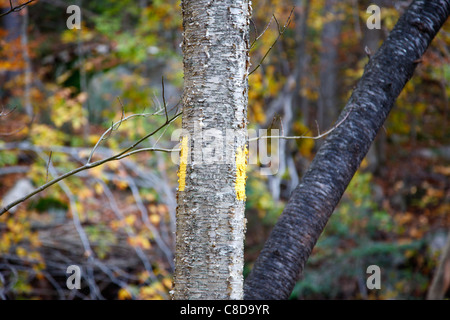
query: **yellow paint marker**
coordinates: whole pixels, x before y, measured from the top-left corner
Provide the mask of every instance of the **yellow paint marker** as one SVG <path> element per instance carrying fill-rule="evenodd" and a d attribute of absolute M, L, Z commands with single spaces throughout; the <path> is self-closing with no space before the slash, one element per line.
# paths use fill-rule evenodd
<path fill-rule="evenodd" d="M 177 189 L 180 191 L 184 191 L 185 187 L 186 171 L 188 155 L 188 140 L 187 136 L 183 136 L 181 142 L 180 159 L 180 163 L 178 175 L 179 188 Z"/>
<path fill-rule="evenodd" d="M 244 148 L 238 148 L 236 155 L 236 182 L 235 187 L 236 193 L 236 197 L 238 200 L 245 201 L 246 199 L 245 189 L 246 181 L 247 154 L 248 154 L 247 146 L 242 147 Z"/>

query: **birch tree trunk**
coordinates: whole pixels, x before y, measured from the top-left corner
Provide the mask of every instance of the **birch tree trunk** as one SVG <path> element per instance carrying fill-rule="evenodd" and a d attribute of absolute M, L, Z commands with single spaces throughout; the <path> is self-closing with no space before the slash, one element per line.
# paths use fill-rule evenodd
<path fill-rule="evenodd" d="M 243 251 L 245 224 L 244 212 L 245 204 L 245 189 L 247 106 L 248 73 L 249 65 L 249 21 L 251 10 L 249 0 L 182 0 L 184 36 L 183 40 L 184 70 L 183 115 L 177 205 L 176 252 L 173 299 L 243 299 Z"/>
<path fill-rule="evenodd" d="M 346 121 L 330 134 L 319 150 L 310 167 L 293 193 L 286 207 L 259 256 L 245 284 L 245 299 L 284 299 L 288 298 L 332 212 L 338 203 L 374 139 L 387 117 L 396 99 L 406 83 L 411 77 L 422 56 L 433 39 L 450 14 L 450 0 L 415 0 L 401 17 L 385 42 L 371 59 L 365 69 L 364 73 L 339 119 L 347 116 Z"/>

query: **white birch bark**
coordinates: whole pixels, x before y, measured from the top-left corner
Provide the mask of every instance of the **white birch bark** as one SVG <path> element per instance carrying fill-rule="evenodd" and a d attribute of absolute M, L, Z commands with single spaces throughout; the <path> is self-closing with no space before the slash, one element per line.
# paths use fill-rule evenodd
<path fill-rule="evenodd" d="M 179 188 L 177 196 L 177 215 L 176 250 L 173 299 L 243 299 L 243 250 L 245 226 L 245 174 L 248 85 L 249 57 L 249 21 L 251 10 L 249 0 L 182 0 L 184 34 L 182 47 L 184 56 L 183 128 L 179 175 Z"/>

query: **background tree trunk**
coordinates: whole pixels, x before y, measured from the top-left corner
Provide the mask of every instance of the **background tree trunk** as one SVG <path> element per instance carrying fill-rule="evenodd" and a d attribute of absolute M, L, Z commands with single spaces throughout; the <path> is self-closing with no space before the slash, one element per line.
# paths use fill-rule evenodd
<path fill-rule="evenodd" d="M 327 0 L 324 9 L 324 14 L 328 14 L 332 13 L 333 19 L 326 22 L 323 28 L 321 39 L 322 45 L 320 55 L 320 66 L 319 75 L 320 83 L 317 116 L 318 123 L 321 130 L 327 130 L 335 120 L 338 114 L 339 99 L 338 98 L 338 66 L 337 62 L 338 56 L 338 48 L 342 22 L 339 16 L 340 9 L 338 9 L 339 0 Z"/>
<path fill-rule="evenodd" d="M 9 14 L 2 17 L 0 21 L 0 27 L 6 31 L 6 35 L 4 40 L 8 43 L 18 42 L 21 35 L 22 28 L 20 27 L 24 24 L 23 21 L 23 15 L 17 14 Z M 0 89 L 0 99 L 2 99 L 2 103 L 6 102 L 6 99 L 10 97 L 10 90 L 5 88 L 4 84 L 5 84 L 13 79 L 17 76 L 21 74 L 21 70 L 0 70 L 0 83 L 2 83 L 2 87 Z M 17 47 L 15 49 L 15 54 L 20 57 L 20 48 L 17 43 Z M 9 10 L 9 5 L 8 8 L 0 9 L 0 13 L 3 13 Z"/>
<path fill-rule="evenodd" d="M 281 125 L 278 129 L 282 130 L 284 135 L 291 135 L 293 122 L 299 116 L 300 110 L 295 110 L 294 105 L 301 105 L 305 100 L 300 95 L 302 78 L 305 78 L 306 62 L 306 46 L 307 24 L 310 8 L 310 1 L 296 0 L 296 7 L 298 11 L 295 18 L 296 22 L 297 43 L 296 54 L 298 58 L 296 67 L 293 71 L 287 78 L 286 82 L 277 98 L 273 100 L 268 109 L 269 113 L 268 120 L 265 127 L 272 126 L 277 113 L 283 114 L 280 120 Z M 279 201 L 281 197 L 287 199 L 299 182 L 298 174 L 293 155 L 295 142 L 286 140 L 279 140 L 279 167 L 277 173 L 268 177 L 269 188 L 274 201 Z M 287 183 L 285 190 L 282 190 L 282 184 L 286 182 L 284 179 L 287 171 L 290 179 Z M 279 126 L 276 120 L 274 124 Z"/>
<path fill-rule="evenodd" d="M 245 190 L 245 166 L 246 150 L 247 100 L 249 57 L 249 21 L 251 8 L 248 0 L 227 0 L 215 2 L 208 0 L 182 0 L 182 7 L 184 34 L 183 46 L 184 64 L 183 121 L 182 146 L 179 179 L 175 269 L 173 299 L 243 299 L 243 262 Z"/>
<path fill-rule="evenodd" d="M 24 63 L 24 99 L 23 103 L 24 109 L 27 115 L 32 118 L 34 114 L 31 98 L 32 73 L 31 59 L 29 55 L 28 40 L 28 8 L 25 7 L 22 11 L 21 16 L 22 14 L 21 37 L 22 52 Z"/>
<path fill-rule="evenodd" d="M 321 147 L 301 182 L 294 191 L 282 215 L 273 230 L 245 283 L 245 299 L 287 299 L 300 275 L 311 252 L 332 213 L 382 125 L 387 117 L 396 99 L 406 83 L 411 77 L 422 56 L 433 39 L 450 14 L 450 0 L 415 0 L 399 20 L 385 42 L 370 60 L 362 77 L 339 118 L 348 116 L 344 123 L 331 133 Z"/>
<path fill-rule="evenodd" d="M 427 295 L 427 300 L 440 300 L 444 298 L 446 292 L 450 286 L 450 233 L 449 233 L 446 244 L 442 251 L 440 260 Z"/>
<path fill-rule="evenodd" d="M 8 97 L 11 98 L 11 93 L 5 84 L 11 81 L 15 81 L 19 84 L 23 83 L 23 87 L 22 108 L 31 120 L 34 114 L 31 99 L 32 73 L 32 68 L 28 45 L 29 45 L 28 36 L 28 8 L 25 7 L 18 13 L 9 14 L 2 17 L 0 21 L 1 27 L 5 29 L 7 33 L 4 40 L 9 43 L 15 42 L 15 59 L 23 60 L 23 67 L 15 70 L 0 70 L 0 83 L 2 83 L 2 88 L 0 88 L 0 100 L 4 100 Z M 9 10 L 9 5 L 8 7 L 0 11 L 0 13 Z M 18 79 L 23 76 L 23 81 Z"/>
<path fill-rule="evenodd" d="M 369 149 L 366 158 L 368 161 L 368 165 L 367 170 L 373 173 L 378 172 L 382 168 L 386 161 L 386 150 L 387 136 L 385 130 L 380 130 L 376 138 Z M 366 46 L 372 54 L 377 51 L 380 45 L 380 43 L 383 37 L 383 29 L 373 29 L 363 28 L 364 33 L 362 39 L 361 50 L 365 50 Z M 366 7 L 372 4 L 378 5 L 380 7 L 386 6 L 393 5 L 393 3 L 384 3 L 383 4 L 384 0 L 377 0 L 373 1 L 367 1 L 363 3 Z"/>

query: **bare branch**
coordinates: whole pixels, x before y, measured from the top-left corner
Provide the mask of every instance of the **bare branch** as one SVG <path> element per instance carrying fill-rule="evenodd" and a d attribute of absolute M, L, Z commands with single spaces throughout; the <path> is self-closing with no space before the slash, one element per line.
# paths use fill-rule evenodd
<path fill-rule="evenodd" d="M 0 14 L 0 17 L 2 17 L 9 14 L 13 12 L 17 12 L 22 10 L 24 8 L 29 4 L 37 0 L 30 0 L 24 3 L 17 6 L 13 6 L 12 2 L 11 0 L 9 1 L 10 5 L 10 9 L 9 10 L 5 12 Z"/>
<path fill-rule="evenodd" d="M 27 127 L 31 127 L 32 123 L 34 122 L 35 116 L 34 114 L 33 116 L 29 123 L 11 132 L 0 132 L 0 136 L 10 136 L 20 132 L 21 131 L 25 128 Z M 7 116 L 15 110 L 15 108 L 5 114 L 3 115 L 6 116 Z M 0 117 L 2 116 L 3 110 L 1 114 L 0 112 Z"/>
<path fill-rule="evenodd" d="M 164 82 L 164 78 L 162 75 L 162 95 L 164 111 L 165 111 L 166 121 L 168 121 L 168 114 L 166 102 L 165 97 L 165 89 Z"/>
<path fill-rule="evenodd" d="M 50 172 L 48 172 L 51 161 L 52 153 L 52 151 L 50 151 L 50 154 L 48 160 L 46 171 L 46 182 L 48 182 L 48 173 Z"/>
<path fill-rule="evenodd" d="M 317 120 L 315 120 L 316 125 L 317 129 L 317 134 L 320 135 L 320 128 Z"/>
<path fill-rule="evenodd" d="M 83 228 L 80 220 L 78 211 L 76 205 L 74 196 L 70 189 L 64 181 L 59 181 L 59 185 L 63 191 L 69 199 L 70 205 L 72 212 L 72 219 L 81 241 L 84 249 L 85 255 L 91 264 L 91 266 L 88 266 L 87 271 L 88 276 L 87 279 L 91 293 L 96 298 L 103 298 L 101 295 L 100 290 L 94 280 L 92 267 L 95 261 L 95 254 L 91 247 L 88 237 Z M 48 169 L 52 175 L 57 175 L 57 171 L 50 162 Z M 43 159 L 46 159 L 42 153 L 38 155 Z"/>
<path fill-rule="evenodd" d="M 277 25 L 278 34 L 279 33 L 281 33 L 281 30 L 280 25 L 275 15 L 273 13 L 273 17 Z"/>
<path fill-rule="evenodd" d="M 5 117 L 12 113 L 13 112 L 14 112 L 17 107 L 15 107 L 9 111 L 7 112 L 5 112 L 5 109 L 3 105 L 2 108 L 2 109 L 0 113 L 0 117 Z"/>
<path fill-rule="evenodd" d="M 121 106 L 121 112 L 122 110 L 121 116 L 121 120 L 120 118 L 119 124 L 115 130 L 118 130 L 120 126 L 123 121 L 125 112 L 125 108 L 124 105 L 121 100 L 119 96 L 117 98 Z"/>
<path fill-rule="evenodd" d="M 130 119 L 137 117 L 146 117 L 155 115 L 159 113 L 159 111 L 152 113 L 147 113 L 133 114 L 124 118 L 123 117 L 118 121 L 112 124 L 102 135 L 95 145 L 90 154 L 86 163 L 86 165 L 90 164 L 93 156 L 95 152 L 98 148 L 101 143 L 105 140 L 107 140 L 113 130 L 118 130 L 113 128 L 117 127 L 115 126 L 120 126 L 121 123 Z M 158 131 L 160 130 L 167 125 L 172 122 L 181 115 L 181 113 L 177 113 L 172 119 L 166 121 L 162 126 L 157 129 Z M 138 144 L 144 140 L 149 137 L 147 135 L 143 140 L 138 142 Z M 128 152 L 130 148 L 128 148 L 124 153 Z M 150 134 L 150 135 L 154 135 L 157 131 L 155 132 Z M 131 149 L 135 147 L 134 145 Z"/>
<path fill-rule="evenodd" d="M 259 63 L 249 74 L 250 75 L 253 73 L 260 67 L 267 56 L 281 36 L 283 35 L 290 23 L 292 15 L 294 11 L 295 7 L 293 7 L 284 26 L 280 30 L 280 26 L 274 14 L 273 17 L 275 20 L 277 24 L 278 28 L 278 35 L 274 42 L 273 42 L 271 46 L 265 54 Z"/>
<path fill-rule="evenodd" d="M 127 153 L 123 155 L 118 157 L 114 160 L 119 160 L 137 153 L 151 151 L 170 152 L 179 151 L 179 149 L 171 149 L 159 148 L 155 148 L 151 147 L 153 148 L 143 148 L 132 151 Z"/>
<path fill-rule="evenodd" d="M 127 181 L 141 215 L 142 220 L 147 229 L 152 233 L 155 241 L 163 252 L 166 257 L 168 262 L 173 270 L 174 266 L 173 253 L 164 241 L 161 236 L 159 232 L 155 226 L 150 222 L 149 218 L 149 214 L 147 209 L 143 202 L 138 189 L 133 179 L 129 178 L 128 177 Z"/>
<path fill-rule="evenodd" d="M 100 142 L 104 139 L 105 134 L 111 130 L 114 126 L 110 127 L 102 136 L 95 146 L 90 155 L 86 164 L 82 166 L 65 173 L 42 185 L 30 193 L 20 198 L 0 209 L 0 216 L 16 205 L 28 199 L 44 190 L 53 185 L 70 176 L 74 175 L 78 173 L 101 165 L 107 162 L 118 160 L 133 154 L 131 151 L 141 143 L 161 130 L 168 125 L 175 121 L 181 114 L 181 112 L 171 118 L 159 127 L 153 131 L 143 137 L 124 150 L 116 154 L 94 162 L 90 162 L 90 161 L 95 150 L 98 146 Z M 121 120 L 123 121 L 137 115 L 133 115 Z M 163 149 L 155 150 L 156 151 L 163 151 Z"/>
<path fill-rule="evenodd" d="M 334 126 L 325 132 L 320 134 L 320 130 L 317 136 L 306 136 L 306 132 L 304 135 L 298 136 L 283 136 L 285 135 L 277 136 L 264 136 L 252 138 L 248 140 L 249 142 L 253 141 L 257 141 L 264 138 L 265 139 L 282 139 L 287 140 L 308 139 L 317 140 L 326 136 L 332 132 L 337 128 L 346 120 L 353 110 L 353 108 L 350 108 L 349 112 Z"/>
<path fill-rule="evenodd" d="M 111 134 L 114 130 L 114 121 L 112 121 L 111 125 L 108 131 L 108 134 L 104 137 L 105 138 L 100 140 L 100 141 L 110 139 L 108 138 L 112 135 Z"/>
<path fill-rule="evenodd" d="M 252 49 L 256 43 L 265 33 L 270 26 L 271 23 L 274 17 L 275 16 L 272 16 L 265 28 L 260 35 L 255 38 L 252 43 L 250 47 L 250 49 Z M 256 33 L 256 25 L 254 23 L 252 19 L 250 19 L 250 20 L 254 26 Z"/>
<path fill-rule="evenodd" d="M 113 194 L 108 186 L 104 181 L 100 179 L 95 180 L 102 185 L 103 190 L 109 201 L 111 208 L 116 216 L 120 221 L 124 221 L 125 217 L 123 213 L 119 208 Z M 143 264 L 145 269 L 148 273 L 150 278 L 154 281 L 158 280 L 157 279 L 152 269 L 151 264 L 148 258 L 140 247 L 132 246 L 137 255 L 141 260 Z M 129 238 L 135 237 L 136 235 L 132 228 L 126 228 L 125 230 Z"/>

